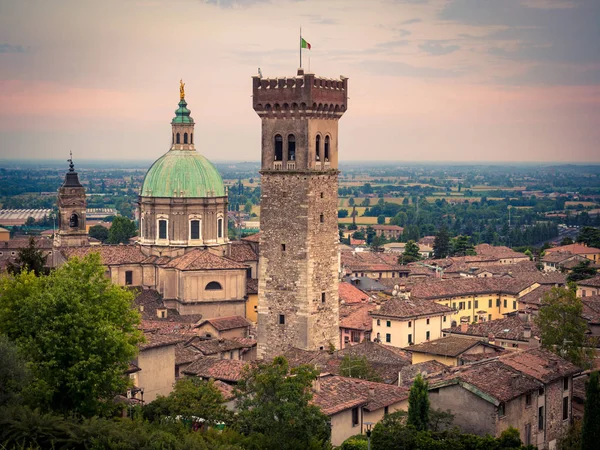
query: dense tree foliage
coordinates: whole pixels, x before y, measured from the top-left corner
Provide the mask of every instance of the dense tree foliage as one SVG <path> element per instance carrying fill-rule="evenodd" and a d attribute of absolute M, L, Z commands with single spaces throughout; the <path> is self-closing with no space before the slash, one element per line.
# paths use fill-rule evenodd
<path fill-rule="evenodd" d="M 398 263 L 403 265 L 420 260 L 421 258 L 418 245 L 413 241 L 408 241 L 405 246 L 404 252 L 398 257 Z"/>
<path fill-rule="evenodd" d="M 576 240 L 589 246 L 596 248 L 600 248 L 600 229 L 591 227 L 584 227 L 578 235 Z"/>
<path fill-rule="evenodd" d="M 587 322 L 582 316 L 583 308 L 583 303 L 576 295 L 575 290 L 571 288 L 562 288 L 554 287 L 550 292 L 544 295 L 541 302 L 539 315 L 535 319 L 536 323 L 540 329 L 542 346 L 569 360 L 576 365 L 585 368 L 589 366 L 593 356 L 593 351 L 586 346 L 590 344 L 586 338 Z"/>
<path fill-rule="evenodd" d="M 5 336 L 0 333 L 0 407 L 16 402 L 23 388 L 26 384 L 28 377 L 28 372 L 26 366 L 26 362 L 19 353 L 17 347 Z"/>
<path fill-rule="evenodd" d="M 137 234 L 136 226 L 134 222 L 125 217 L 119 216 L 115 217 L 109 230 L 108 238 L 106 242 L 110 244 L 129 243 L 129 239 L 133 237 Z"/>
<path fill-rule="evenodd" d="M 443 224 L 439 231 L 436 235 L 433 246 L 434 254 L 434 258 L 439 259 L 446 258 L 450 253 L 450 238 L 446 226 Z"/>
<path fill-rule="evenodd" d="M 177 381 L 173 391 L 167 396 L 160 396 L 143 408 L 144 417 L 152 421 L 159 421 L 165 418 L 180 417 L 190 422 L 195 420 L 195 418 L 202 419 L 204 423 L 213 424 L 217 422 L 231 422 L 232 416 L 224 405 L 224 398 L 212 381 L 201 380 L 197 378 L 185 378 Z"/>
<path fill-rule="evenodd" d="M 367 380 L 372 381 L 381 382 L 381 379 L 373 369 L 369 363 L 365 356 L 345 355 L 340 364 L 339 373 L 343 376 Z"/>
<path fill-rule="evenodd" d="M 594 277 L 597 273 L 597 269 L 591 265 L 591 261 L 583 261 L 573 268 L 567 277 L 567 282 L 575 282 L 580 281 Z"/>
<path fill-rule="evenodd" d="M 269 450 L 290 449 L 306 450 L 326 448 L 329 437 L 328 419 L 317 406 L 311 404 L 312 396 L 311 385 L 318 375 L 318 371 L 308 365 L 290 369 L 286 359 L 282 357 L 277 357 L 271 362 L 257 362 L 250 368 L 246 369 L 238 386 L 238 400 L 237 405 L 239 409 L 238 422 L 240 431 L 244 434 L 248 435 L 257 448 Z"/>
<path fill-rule="evenodd" d="M 42 409 L 90 416 L 101 413 L 109 406 L 115 394 L 124 393 L 129 381 L 122 375 L 135 355 L 142 335 L 138 329 L 139 315 L 132 307 L 133 294 L 121 287 L 112 284 L 104 275 L 104 269 L 97 254 L 92 254 L 81 260 L 74 258 L 47 276 L 37 277 L 31 272 L 23 272 L 17 275 L 4 277 L 0 281 L 0 332 L 8 337 L 28 359 L 33 380 L 24 394 L 30 403 Z"/>
<path fill-rule="evenodd" d="M 89 236 L 93 238 L 97 239 L 103 243 L 106 242 L 109 236 L 109 231 L 107 227 L 100 225 L 95 225 L 89 228 Z"/>
<path fill-rule="evenodd" d="M 34 238 L 30 236 L 27 247 L 19 249 L 14 263 L 9 262 L 7 266 L 7 271 L 12 274 L 18 274 L 25 270 L 26 271 L 32 271 L 37 276 L 48 273 L 48 269 L 46 266 L 47 257 L 41 249 L 37 248 L 36 243 Z"/>
<path fill-rule="evenodd" d="M 408 417 L 407 424 L 412 426 L 421 431 L 428 429 L 430 410 L 430 405 L 428 393 L 428 384 L 419 373 L 413 383 L 410 390 L 408 402 Z"/>
<path fill-rule="evenodd" d="M 592 450 L 597 449 L 600 442 L 600 390 L 599 373 L 596 371 L 591 373 L 586 388 L 586 396 L 584 408 L 584 415 L 582 427 L 581 442 L 581 450 Z"/>

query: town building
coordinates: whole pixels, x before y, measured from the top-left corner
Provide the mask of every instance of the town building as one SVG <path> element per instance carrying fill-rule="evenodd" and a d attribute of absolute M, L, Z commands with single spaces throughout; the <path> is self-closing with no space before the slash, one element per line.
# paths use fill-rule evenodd
<path fill-rule="evenodd" d="M 473 340 L 455 336 L 448 336 L 433 340 L 424 342 L 404 348 L 412 353 L 412 363 L 416 364 L 428 361 L 434 360 L 449 366 L 458 366 L 478 361 L 496 357 L 504 350 L 503 348 L 486 342 L 482 340 Z"/>
<path fill-rule="evenodd" d="M 380 421 L 386 414 L 401 410 L 407 411 L 409 388 L 390 385 L 353 378 L 349 378 L 330 374 L 322 374 L 313 384 L 313 403 L 320 407 L 324 414 L 330 418 L 331 428 L 331 445 L 338 446 L 350 437 L 357 434 L 363 434 L 366 430 L 366 422 L 374 424 Z"/>
<path fill-rule="evenodd" d="M 253 76 L 253 108 L 261 119 L 262 133 L 261 177 L 261 212 L 258 322 L 258 357 L 263 358 L 279 354 L 290 346 L 314 350 L 338 345 L 339 338 L 338 285 L 338 220 L 337 216 L 338 168 L 338 122 L 347 108 L 348 81 L 345 77 L 335 80 L 321 78 L 299 69 L 296 77 L 269 79 Z"/>
<path fill-rule="evenodd" d="M 85 189 L 79 181 L 77 172 L 75 172 L 72 157 L 69 160 L 69 169 L 65 176 L 64 182 L 59 189 L 58 196 L 58 206 L 59 210 L 58 219 L 58 230 L 55 236 L 54 246 L 63 248 L 68 247 L 76 247 L 89 245 L 88 236 L 86 226 L 86 202 Z"/>
<path fill-rule="evenodd" d="M 582 256 L 568 252 L 551 252 L 544 255 L 541 259 L 543 270 L 547 272 L 571 270 L 576 265 L 582 262 L 588 261 L 588 259 Z"/>
<path fill-rule="evenodd" d="M 447 326 L 454 311 L 450 308 L 429 300 L 393 298 L 371 311 L 373 336 L 377 341 L 400 348 L 410 345 L 437 339 L 442 336 L 442 329 Z"/>
<path fill-rule="evenodd" d="M 577 281 L 577 296 L 582 298 L 590 296 L 600 295 L 600 275 L 596 275 L 596 276 L 585 280 Z"/>
<path fill-rule="evenodd" d="M 398 240 L 403 232 L 403 228 L 399 226 L 395 225 L 372 225 L 373 230 L 375 231 L 376 235 L 381 236 L 388 240 Z"/>
<path fill-rule="evenodd" d="M 584 257 L 593 262 L 600 264 L 600 249 L 588 246 L 584 243 L 575 243 L 567 245 L 551 248 L 545 250 L 547 256 L 548 254 L 559 252 L 567 252 Z"/>
<path fill-rule="evenodd" d="M 339 347 L 341 350 L 347 346 L 359 344 L 365 340 L 370 340 L 372 331 L 372 319 L 370 313 L 378 306 L 373 303 L 356 303 L 340 304 L 339 309 L 340 318 L 339 323 L 340 332 Z"/>

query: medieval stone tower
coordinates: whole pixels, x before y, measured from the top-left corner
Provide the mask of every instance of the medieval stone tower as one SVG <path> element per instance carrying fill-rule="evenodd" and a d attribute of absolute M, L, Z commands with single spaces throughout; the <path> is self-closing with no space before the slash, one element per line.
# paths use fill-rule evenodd
<path fill-rule="evenodd" d="M 72 157 L 69 160 L 69 169 L 65 176 L 64 182 L 59 189 L 58 194 L 58 206 L 59 210 L 58 225 L 58 231 L 55 237 L 55 246 L 61 247 L 84 246 L 89 245 L 89 240 L 86 228 L 86 198 L 85 189 L 79 181 L 77 172 L 75 172 Z"/>
<path fill-rule="evenodd" d="M 347 109 L 347 78 L 335 79 L 319 78 L 300 69 L 296 77 L 269 79 L 253 76 L 253 107 L 262 120 L 261 218 L 258 320 L 258 358 L 276 356 L 291 346 L 309 350 L 325 349 L 339 343 L 338 312 L 338 228 L 337 224 L 338 156 L 338 121 Z"/>

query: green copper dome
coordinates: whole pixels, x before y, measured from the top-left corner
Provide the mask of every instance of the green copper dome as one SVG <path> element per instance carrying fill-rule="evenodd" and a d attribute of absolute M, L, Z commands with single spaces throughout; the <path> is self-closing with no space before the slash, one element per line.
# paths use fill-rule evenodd
<path fill-rule="evenodd" d="M 187 107 L 187 102 L 182 98 L 179 103 L 179 107 L 175 112 L 176 116 L 172 119 L 172 124 L 194 124 L 192 117 L 190 116 L 191 112 Z"/>
<path fill-rule="evenodd" d="M 208 197 L 221 197 L 226 195 L 222 179 L 217 169 L 208 159 L 193 150 L 170 150 L 155 162 L 146 174 L 142 187 L 141 195 L 145 197 L 185 197 L 189 198 Z"/>

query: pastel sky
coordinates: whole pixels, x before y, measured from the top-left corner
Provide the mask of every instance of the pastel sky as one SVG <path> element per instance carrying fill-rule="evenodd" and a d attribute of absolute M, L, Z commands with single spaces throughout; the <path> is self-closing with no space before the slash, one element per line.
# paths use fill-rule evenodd
<path fill-rule="evenodd" d="M 214 160 L 259 160 L 260 150 L 260 120 L 251 107 L 251 78 L 260 66 L 264 77 L 295 75 L 298 65 L 298 26 L 313 49 L 304 53 L 304 67 L 323 77 L 349 76 L 349 109 L 340 122 L 340 160 L 457 161 L 537 161 L 600 162 L 600 0 L 309 0 L 0 0 L 0 158 L 63 159 L 71 149 L 76 159 L 153 160 L 170 148 L 170 121 L 177 106 L 180 77 L 186 84 L 186 98 L 196 123 L 197 150 Z"/>

